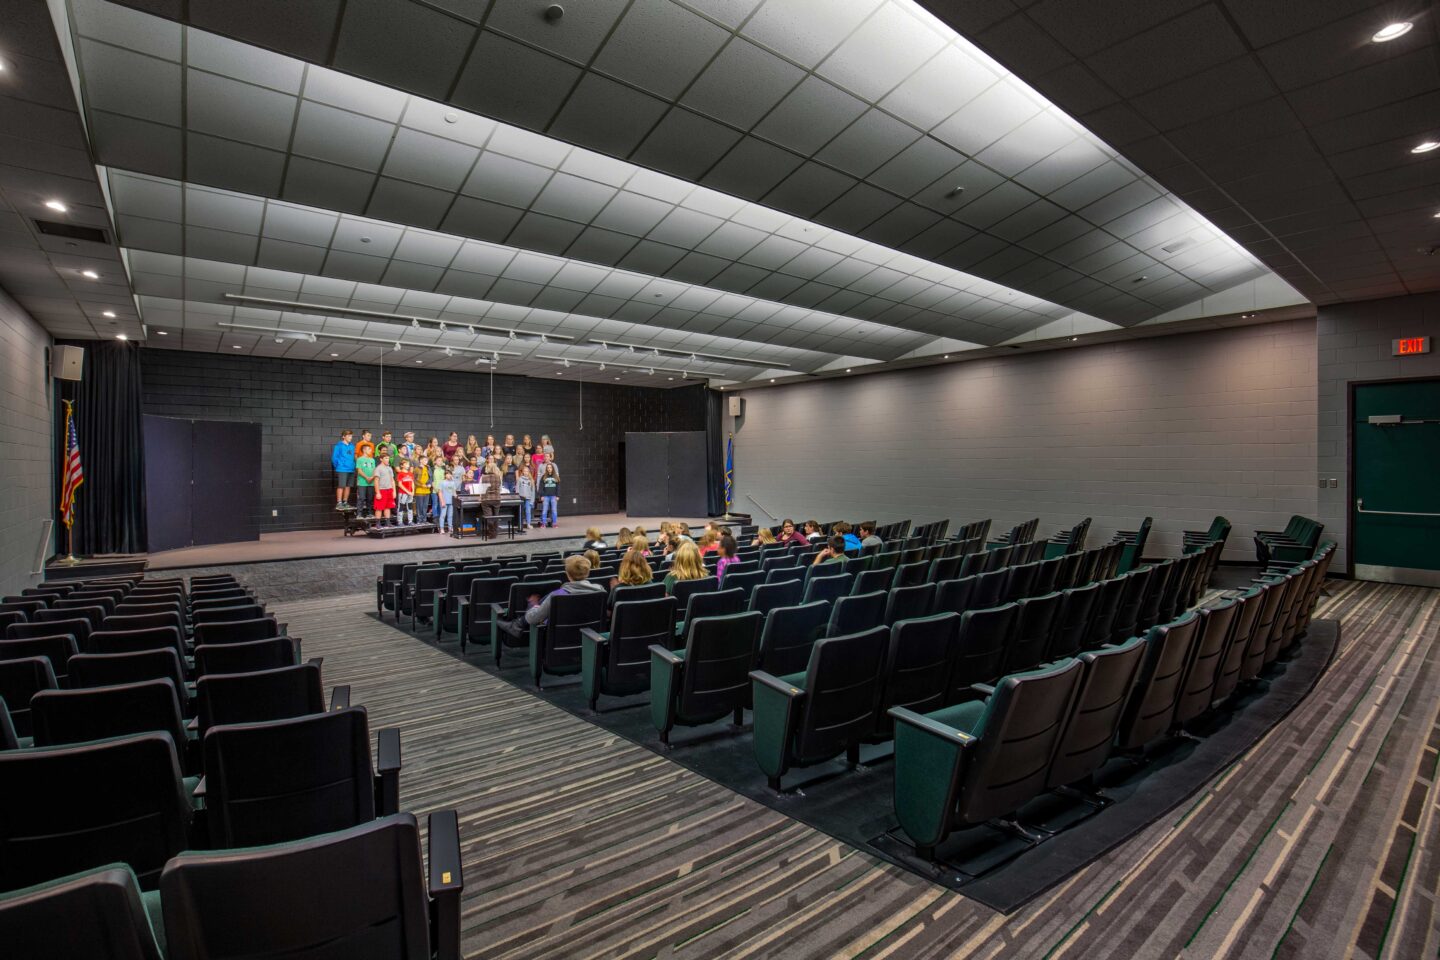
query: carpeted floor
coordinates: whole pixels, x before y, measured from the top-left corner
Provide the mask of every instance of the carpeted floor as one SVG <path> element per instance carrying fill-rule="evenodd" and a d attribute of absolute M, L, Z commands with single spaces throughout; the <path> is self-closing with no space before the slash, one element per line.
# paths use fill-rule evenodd
<path fill-rule="evenodd" d="M 376 726 L 399 725 L 404 733 L 403 805 L 410 810 L 460 809 L 466 869 L 465 943 L 470 957 L 1034 957 L 1057 956 L 1434 957 L 1438 949 L 1435 752 L 1440 745 L 1440 667 L 1437 663 L 1440 591 L 1362 583 L 1334 583 L 1316 615 L 1342 620 L 1341 650 L 1309 698 L 1176 815 L 1162 819 L 1009 917 L 858 851 L 484 673 L 368 615 L 365 596 L 277 603 L 276 610 L 305 641 L 306 656 L 324 655 L 327 683 L 351 683 Z"/>

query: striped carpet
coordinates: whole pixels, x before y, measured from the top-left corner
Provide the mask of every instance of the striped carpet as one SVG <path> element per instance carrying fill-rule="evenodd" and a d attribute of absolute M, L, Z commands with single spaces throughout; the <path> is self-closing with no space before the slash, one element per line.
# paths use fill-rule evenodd
<path fill-rule="evenodd" d="M 349 683 L 377 727 L 395 725 L 403 730 L 402 806 L 418 813 L 452 806 L 460 811 L 465 867 L 464 939 L 468 957 L 1079 957 L 1435 957 L 1440 943 L 1437 915 L 1437 795 L 1433 788 L 1440 737 L 1440 591 L 1365 583 L 1334 583 L 1316 615 L 1342 620 L 1342 650 L 1307 701 L 1180 812 L 1155 824 L 1008 918 L 857 851 L 525 693 L 369 616 L 366 596 L 276 604 L 310 656 L 323 655 L 327 683 Z"/>

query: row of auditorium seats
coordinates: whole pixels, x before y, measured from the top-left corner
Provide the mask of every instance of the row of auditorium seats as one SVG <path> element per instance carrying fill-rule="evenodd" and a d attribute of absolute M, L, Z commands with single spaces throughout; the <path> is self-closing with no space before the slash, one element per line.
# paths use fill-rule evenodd
<path fill-rule="evenodd" d="M 142 578 L 45 584 L 3 601 L 10 619 L 0 649 L 0 892 L 0 943 L 29 945 L 16 956 L 433 956 L 430 942 L 453 944 L 448 956 L 458 956 L 458 824 L 452 811 L 430 817 L 431 890 L 426 894 L 415 818 L 399 812 L 400 731 L 380 730 L 376 763 L 365 708 L 349 704 L 349 688 L 336 688 L 326 704 L 319 661 L 301 661 L 300 643 L 233 577 L 155 580 Z M 344 892 L 344 902 L 324 902 L 302 915 L 258 908 L 287 889 L 298 895 L 323 886 Z M 92 911 L 98 922 L 62 932 L 45 925 L 76 910 Z M 431 913 L 445 918 L 432 933 Z"/>

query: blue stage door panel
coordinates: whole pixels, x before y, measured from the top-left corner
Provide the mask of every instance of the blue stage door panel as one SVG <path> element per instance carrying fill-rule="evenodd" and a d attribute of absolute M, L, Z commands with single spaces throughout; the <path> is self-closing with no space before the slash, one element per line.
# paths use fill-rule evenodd
<path fill-rule="evenodd" d="M 186 420 L 146 415 L 144 419 L 148 537 L 149 549 L 155 552 L 189 546 L 191 542 L 192 423 Z"/>

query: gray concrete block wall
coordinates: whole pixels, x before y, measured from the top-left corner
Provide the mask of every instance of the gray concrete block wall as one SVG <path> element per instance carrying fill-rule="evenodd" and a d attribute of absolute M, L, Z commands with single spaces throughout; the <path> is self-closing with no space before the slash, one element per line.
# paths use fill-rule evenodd
<path fill-rule="evenodd" d="M 6 545 L 0 552 L 0 594 L 12 594 L 40 579 L 32 575 L 45 521 L 53 516 L 53 446 L 52 393 L 47 369 L 50 335 L 21 307 L 0 289 L 0 489 L 5 490 L 5 509 L 0 511 L 0 541 Z"/>
<path fill-rule="evenodd" d="M 370 427 L 379 440 L 379 366 L 147 349 L 142 351 L 145 413 L 168 417 L 259 422 L 262 428 L 261 499 L 260 531 L 336 528 L 330 453 L 341 427 Z M 498 375 L 494 376 L 494 430 L 490 425 L 490 377 L 479 373 L 385 367 L 384 423 L 400 442 L 406 429 L 413 429 L 422 443 L 434 434 L 444 441 L 450 430 L 478 435 L 530 434 L 536 442 L 545 433 L 554 440 L 561 477 L 561 515 L 616 512 L 621 465 L 619 451 L 625 432 L 704 429 L 704 387 L 696 386 L 667 390 L 585 382 L 582 430 L 580 388 L 573 375 L 551 380 Z"/>
<path fill-rule="evenodd" d="M 1317 477 L 1336 478 L 1339 485 L 1319 491 L 1318 516 L 1326 525 L 1325 535 L 1335 537 L 1339 545 L 1335 562 L 1337 569 L 1349 569 L 1350 559 L 1346 539 L 1351 497 L 1348 484 L 1349 453 L 1349 398 L 1351 382 L 1440 376 L 1440 342 L 1440 292 L 1325 306 L 1317 310 L 1317 392 L 1318 418 Z M 1429 355 L 1392 357 L 1392 339 L 1430 335 L 1433 347 Z"/>
<path fill-rule="evenodd" d="M 1091 515 L 1091 545 L 1154 516 L 1147 555 L 1177 555 L 1183 529 L 1204 529 L 1217 513 L 1234 523 L 1226 558 L 1253 558 L 1250 532 L 1316 509 L 1315 322 L 1299 321 L 1009 356 L 914 370 L 740 392 L 748 406 L 735 431 L 735 509 L 773 516 L 925 521 L 949 517 L 955 524 L 990 516 L 997 531 L 1038 514 L 1045 537 Z"/>

